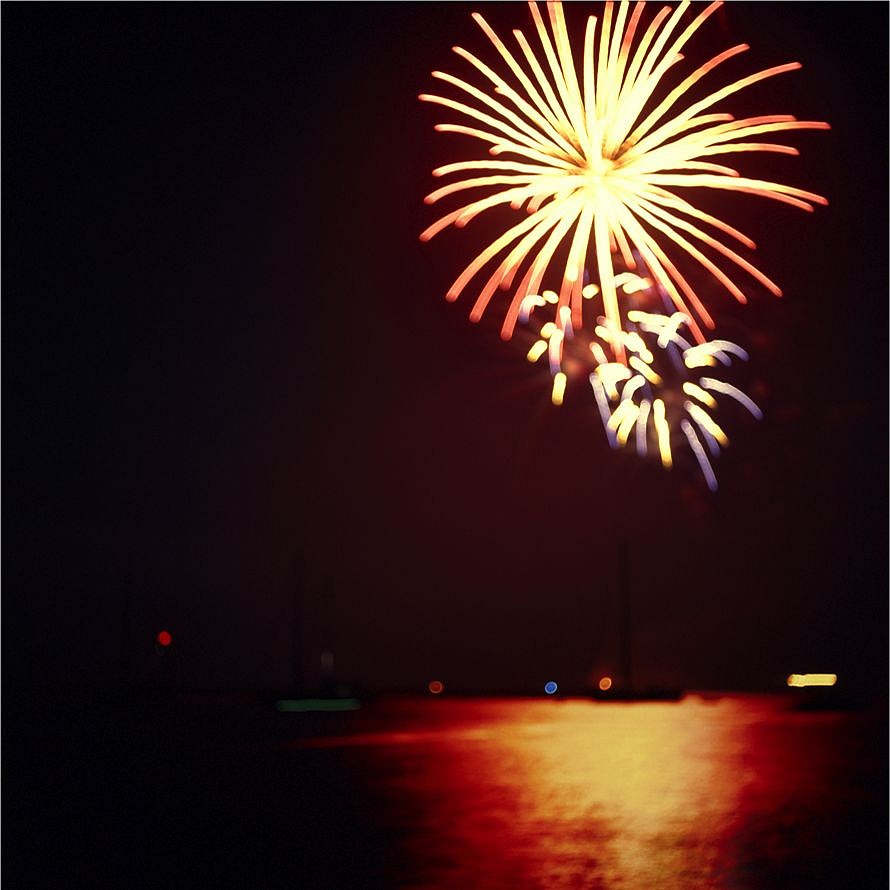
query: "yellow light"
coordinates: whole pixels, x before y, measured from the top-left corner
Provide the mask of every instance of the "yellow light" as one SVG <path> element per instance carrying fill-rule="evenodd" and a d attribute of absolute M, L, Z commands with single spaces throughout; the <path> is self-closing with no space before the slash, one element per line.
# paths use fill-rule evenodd
<path fill-rule="evenodd" d="M 632 405 L 632 410 L 627 412 L 627 416 L 623 420 L 617 430 L 616 437 L 619 443 L 623 446 L 627 443 L 628 438 L 633 427 L 640 415 L 640 410 L 636 405 Z"/>
<path fill-rule="evenodd" d="M 551 373 L 555 374 L 560 367 L 561 363 L 564 338 L 564 333 L 560 330 L 556 330 L 550 337 L 548 348 Z"/>
<path fill-rule="evenodd" d="M 629 295 L 650 288 L 652 283 L 648 278 L 644 278 L 637 276 L 635 281 L 626 283 L 623 288 L 624 292 Z"/>
<path fill-rule="evenodd" d="M 604 351 L 600 345 L 595 342 L 590 342 L 589 348 L 594 357 L 599 365 L 606 364 L 608 361 Z"/>
<path fill-rule="evenodd" d="M 701 367 L 712 367 L 717 365 L 717 361 L 711 354 L 694 353 L 690 354 L 690 350 L 684 357 L 684 362 L 689 369 Z"/>
<path fill-rule="evenodd" d="M 527 359 L 531 362 L 536 362 L 548 349 L 547 341 L 538 339 L 532 346 L 527 354 Z"/>
<path fill-rule="evenodd" d="M 719 425 L 700 407 L 688 401 L 683 404 L 686 410 L 699 426 L 703 428 L 715 438 L 723 447 L 727 447 L 729 443 L 728 437 Z"/>
<path fill-rule="evenodd" d="M 635 420 L 639 410 L 629 399 L 623 399 L 610 418 L 607 426 L 610 430 L 615 431 L 623 425 L 628 417 Z"/>
<path fill-rule="evenodd" d="M 583 299 L 589 300 L 596 296 L 599 292 L 599 287 L 595 284 L 590 283 L 586 285 L 582 288 L 582 295 Z"/>
<path fill-rule="evenodd" d="M 563 401 L 567 378 L 564 372 L 558 372 L 554 377 L 551 398 L 552 404 L 558 406 L 563 404 Z"/>
<path fill-rule="evenodd" d="M 737 345 L 729 341 L 721 340 L 716 340 L 702 343 L 685 351 L 684 356 L 684 362 L 688 368 L 700 367 L 705 365 L 714 366 L 718 360 L 724 364 L 731 364 L 728 355 L 734 355 L 743 360 L 748 360 L 748 353 Z"/>
<path fill-rule="evenodd" d="M 543 297 L 546 302 L 552 304 L 556 304 L 558 301 L 558 295 L 555 291 L 551 290 L 544 290 L 542 294 Z"/>
<path fill-rule="evenodd" d="M 648 348 L 640 335 L 635 332 L 625 333 L 625 343 L 628 349 L 638 354 L 647 364 L 651 364 L 654 360 L 654 356 Z"/>
<path fill-rule="evenodd" d="M 826 673 L 814 673 L 812 674 L 791 674 L 787 679 L 787 685 L 790 687 L 833 686 L 837 683 L 837 675 Z"/>
<path fill-rule="evenodd" d="M 608 394 L 609 398 L 613 400 L 618 398 L 617 382 L 628 379 L 631 375 L 630 370 L 625 366 L 616 362 L 609 362 L 598 365 L 594 373 L 602 382 Z"/>
<path fill-rule="evenodd" d="M 540 331 L 540 336 L 546 339 L 548 339 L 557 329 L 556 325 L 552 322 L 546 322 L 542 327 Z"/>
<path fill-rule="evenodd" d="M 647 364 L 636 356 L 631 356 L 628 363 L 632 368 L 640 373 L 653 385 L 660 385 L 663 379 Z"/>
<path fill-rule="evenodd" d="M 615 276 L 615 281 L 616 287 L 620 287 L 627 295 L 646 289 L 651 286 L 651 282 L 647 279 L 635 274 L 631 272 L 623 272 Z"/>
<path fill-rule="evenodd" d="M 716 399 L 698 385 L 687 381 L 683 385 L 683 391 L 688 395 L 698 400 L 712 408 L 716 408 L 717 404 Z"/>
<path fill-rule="evenodd" d="M 749 412 L 757 419 L 762 419 L 762 413 L 758 406 L 743 392 L 737 388 L 727 383 L 707 377 L 701 377 L 699 382 L 701 386 L 728 395 L 746 407 Z"/>

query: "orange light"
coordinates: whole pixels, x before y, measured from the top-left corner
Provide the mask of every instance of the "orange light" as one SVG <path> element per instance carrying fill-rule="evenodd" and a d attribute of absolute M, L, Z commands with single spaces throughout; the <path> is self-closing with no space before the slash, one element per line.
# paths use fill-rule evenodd
<path fill-rule="evenodd" d="M 170 646 L 172 642 L 172 636 L 167 630 L 161 630 L 157 635 L 156 639 L 159 645 L 166 648 Z"/>
<path fill-rule="evenodd" d="M 601 691 L 607 691 L 611 688 L 612 684 L 612 679 L 607 676 L 603 676 L 599 681 L 598 686 Z"/>
<path fill-rule="evenodd" d="M 441 694 L 444 690 L 444 685 L 441 681 L 437 680 L 432 680 L 428 685 L 429 692 L 435 695 Z"/>

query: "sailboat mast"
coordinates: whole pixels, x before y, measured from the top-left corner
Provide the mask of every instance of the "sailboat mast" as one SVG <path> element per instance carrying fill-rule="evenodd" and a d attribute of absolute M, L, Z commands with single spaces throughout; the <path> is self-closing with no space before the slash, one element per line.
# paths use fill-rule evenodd
<path fill-rule="evenodd" d="M 632 672 L 630 597 L 628 548 L 626 540 L 621 540 L 619 544 L 619 656 L 623 686 L 626 692 L 631 692 L 633 683 Z"/>

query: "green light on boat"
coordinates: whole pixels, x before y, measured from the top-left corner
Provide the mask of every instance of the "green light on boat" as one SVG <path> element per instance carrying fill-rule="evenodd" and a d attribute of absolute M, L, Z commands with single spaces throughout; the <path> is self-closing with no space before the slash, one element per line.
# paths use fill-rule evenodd
<path fill-rule="evenodd" d="M 344 698 L 340 699 L 316 699 L 280 700 L 276 702 L 276 707 L 279 712 L 286 713 L 319 712 L 352 711 L 360 708 L 360 702 L 353 698 Z"/>

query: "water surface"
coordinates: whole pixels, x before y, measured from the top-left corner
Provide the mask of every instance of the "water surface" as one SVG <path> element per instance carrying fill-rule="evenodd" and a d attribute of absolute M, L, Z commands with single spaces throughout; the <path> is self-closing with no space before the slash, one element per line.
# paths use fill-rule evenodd
<path fill-rule="evenodd" d="M 398 840 L 386 875 L 393 886 L 480 888 L 829 888 L 886 886 L 886 773 L 879 724 L 862 713 L 799 713 L 788 709 L 789 698 L 727 696 L 711 700 L 692 695 L 677 703 L 603 703 L 580 700 L 409 700 L 382 705 L 350 734 L 291 742 L 292 751 L 311 748 L 344 758 L 376 803 L 374 817 L 387 836 Z"/>

